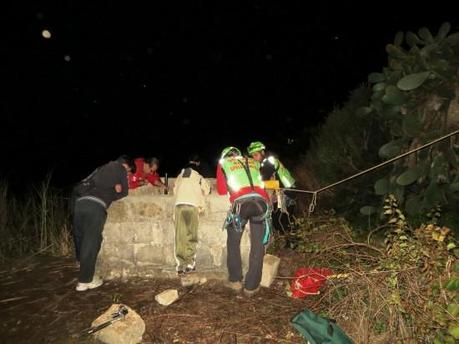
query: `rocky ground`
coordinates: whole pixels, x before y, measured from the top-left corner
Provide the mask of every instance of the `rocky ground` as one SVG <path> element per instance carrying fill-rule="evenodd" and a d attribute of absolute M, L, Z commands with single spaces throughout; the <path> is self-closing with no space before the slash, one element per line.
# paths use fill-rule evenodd
<path fill-rule="evenodd" d="M 83 292 L 75 291 L 77 268 L 72 259 L 66 258 L 34 257 L 0 268 L 0 307 L 1 311 L 0 336 L 0 343 L 91 343 L 96 341 L 91 337 L 86 336 L 84 330 L 90 326 L 92 321 L 105 311 L 114 303 L 124 303 L 136 311 L 145 320 L 146 329 L 142 343 L 305 343 L 290 323 L 290 319 L 301 310 L 311 305 L 313 298 L 306 301 L 287 297 L 284 288 L 285 280 L 277 280 L 270 289 L 263 289 L 255 296 L 251 298 L 235 294 L 226 288 L 218 281 L 212 281 L 190 288 L 180 287 L 179 279 L 134 279 L 127 281 L 113 280 L 94 290 Z M 154 299 L 155 295 L 169 288 L 179 288 L 180 299 L 168 307 L 159 305 Z M 282 265 L 289 265 L 288 261 L 284 260 Z"/>

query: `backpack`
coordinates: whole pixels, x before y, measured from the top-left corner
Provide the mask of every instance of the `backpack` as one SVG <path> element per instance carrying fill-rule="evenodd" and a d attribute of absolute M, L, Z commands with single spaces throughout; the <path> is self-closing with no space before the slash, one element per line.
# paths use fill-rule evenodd
<path fill-rule="evenodd" d="M 322 317 L 307 309 L 306 309 L 299 313 L 291 320 L 291 324 L 295 327 L 310 344 L 353 344 L 353 342 L 337 324 L 334 320 Z"/>
<path fill-rule="evenodd" d="M 95 177 L 97 173 L 99 170 L 99 168 L 97 168 L 88 176 L 79 182 L 73 187 L 72 192 L 70 199 L 70 211 L 73 213 L 75 202 L 78 198 L 89 195 L 90 191 L 95 188 Z"/>

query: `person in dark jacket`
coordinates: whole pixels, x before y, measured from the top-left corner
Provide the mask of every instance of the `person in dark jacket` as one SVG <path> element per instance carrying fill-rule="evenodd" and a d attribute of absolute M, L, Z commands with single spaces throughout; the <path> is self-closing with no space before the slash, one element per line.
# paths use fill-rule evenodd
<path fill-rule="evenodd" d="M 111 161 L 95 170 L 90 176 L 86 178 L 76 187 L 74 207 L 73 224 L 76 258 L 80 263 L 80 269 L 76 291 L 83 291 L 96 288 L 103 284 L 102 280 L 94 275 L 97 258 L 101 246 L 102 238 L 102 233 L 105 223 L 107 215 L 107 210 L 112 202 L 120 199 L 128 195 L 128 172 L 135 168 L 131 159 L 126 156 L 121 156 L 116 161 Z"/>

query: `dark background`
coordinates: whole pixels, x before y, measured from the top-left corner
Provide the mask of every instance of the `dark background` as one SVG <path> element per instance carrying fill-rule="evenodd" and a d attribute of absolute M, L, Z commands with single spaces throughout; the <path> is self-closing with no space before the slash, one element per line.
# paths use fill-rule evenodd
<path fill-rule="evenodd" d="M 134 156 L 158 156 L 161 160 L 160 174 L 174 175 L 192 152 L 198 152 L 213 168 L 223 146 L 235 145 L 243 149 L 253 140 L 262 140 L 273 150 L 291 160 L 306 152 L 310 137 L 333 108 L 345 101 L 349 92 L 367 79 L 369 72 L 379 71 L 386 63 L 385 45 L 392 42 L 397 30 L 414 31 L 425 25 L 435 34 L 442 22 L 449 21 L 458 30 L 458 15 L 452 2 L 412 3 L 369 2 L 365 4 L 346 2 L 269 1 L 219 2 L 181 1 L 151 1 L 144 7 L 133 2 L 95 1 L 18 1 L 1 11 L 2 34 L 0 56 L 0 79 L 3 85 L 0 97 L 0 144 L 2 151 L 0 174 L 15 186 L 39 181 L 53 169 L 53 184 L 65 187 L 87 175 L 95 167 L 124 153 Z M 42 35 L 44 29 L 51 31 L 51 39 L 45 39 Z"/>

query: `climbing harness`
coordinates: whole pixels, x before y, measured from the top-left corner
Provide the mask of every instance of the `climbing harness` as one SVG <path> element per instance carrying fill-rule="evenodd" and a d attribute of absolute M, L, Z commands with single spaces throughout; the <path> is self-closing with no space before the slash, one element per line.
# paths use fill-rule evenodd
<path fill-rule="evenodd" d="M 247 220 L 242 219 L 240 215 L 241 208 L 244 203 L 251 201 L 263 200 L 263 202 L 266 202 L 262 196 L 256 193 L 249 193 L 251 194 L 244 195 L 238 198 L 230 207 L 227 213 L 227 216 L 221 230 L 230 229 L 234 230 L 238 232 L 242 232 L 247 222 Z M 268 243 L 270 237 L 272 225 L 271 210 L 270 206 L 266 203 L 266 211 L 261 215 L 250 218 L 255 222 L 263 222 L 264 231 L 263 244 Z M 258 203 L 256 204 L 260 207 Z"/>

